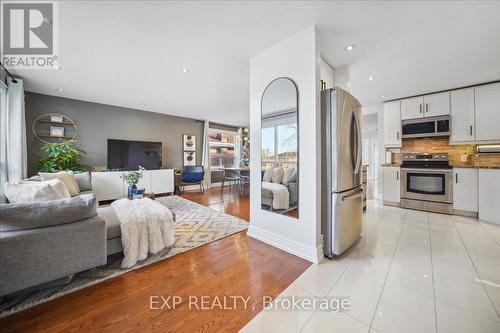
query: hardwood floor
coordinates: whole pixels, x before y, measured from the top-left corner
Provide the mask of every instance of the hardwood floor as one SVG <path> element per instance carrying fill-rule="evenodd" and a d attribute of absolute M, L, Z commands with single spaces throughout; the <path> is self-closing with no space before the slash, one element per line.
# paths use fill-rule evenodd
<path fill-rule="evenodd" d="M 276 297 L 301 274 L 310 266 L 308 262 L 256 240 L 247 237 L 246 232 L 241 232 L 220 240 L 103 282 L 96 285 L 56 299 L 0 320 L 0 332 L 7 332 L 209 332 L 223 331 L 236 332 L 261 310 L 263 296 Z M 204 194 L 186 193 L 184 197 L 213 208 L 248 220 L 249 212 L 249 198 L 241 198 L 235 193 L 227 191 L 222 196 L 219 189 L 211 189 Z M 227 310 L 211 310 L 197 309 L 189 306 L 189 296 L 208 296 L 209 300 L 221 299 L 225 296 L 236 296 L 251 297 L 246 308 L 241 301 L 235 309 Z M 179 296 L 182 301 L 175 309 L 150 309 L 150 296 Z M 163 305 L 161 301 L 155 305 Z"/>

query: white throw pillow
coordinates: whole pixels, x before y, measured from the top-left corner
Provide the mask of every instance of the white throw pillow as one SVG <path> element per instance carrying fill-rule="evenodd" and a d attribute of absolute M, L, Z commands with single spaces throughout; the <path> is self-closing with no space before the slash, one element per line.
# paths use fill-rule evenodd
<path fill-rule="evenodd" d="M 263 181 L 266 182 L 270 182 L 272 181 L 273 173 L 273 168 L 268 168 L 265 172 L 264 176 L 263 177 Z"/>
<path fill-rule="evenodd" d="M 291 167 L 291 168 L 288 167 L 284 169 L 283 177 L 282 180 L 282 184 L 286 186 L 289 184 L 291 179 L 295 172 L 295 168 Z"/>
<path fill-rule="evenodd" d="M 75 177 L 72 171 L 59 171 L 61 172 L 53 173 L 38 173 L 41 177 L 42 181 L 46 181 L 54 179 L 60 179 L 64 184 L 72 197 L 78 195 L 79 195 L 80 191 Z"/>
<path fill-rule="evenodd" d="M 272 181 L 274 183 L 280 184 L 282 181 L 282 177 L 283 179 L 284 172 L 283 168 L 279 167 L 273 170 Z"/>
<path fill-rule="evenodd" d="M 41 201 L 50 201 L 60 199 L 70 198 L 70 195 L 66 187 L 62 181 L 58 179 L 53 179 L 53 180 L 38 182 L 20 182 L 16 184 L 5 183 L 4 190 L 5 194 L 10 203 L 38 202 Z"/>

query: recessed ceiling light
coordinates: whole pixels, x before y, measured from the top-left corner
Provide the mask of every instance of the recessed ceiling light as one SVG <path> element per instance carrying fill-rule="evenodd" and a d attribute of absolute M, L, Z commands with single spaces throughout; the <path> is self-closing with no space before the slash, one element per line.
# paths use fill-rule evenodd
<path fill-rule="evenodd" d="M 368 80 L 372 81 L 377 77 L 373 76 L 370 76 L 369 75 Z"/>
<path fill-rule="evenodd" d="M 61 92 L 64 91 L 64 90 L 65 89 L 61 88 L 56 89 Z"/>
<path fill-rule="evenodd" d="M 183 68 L 182 69 L 183 74 L 184 73 L 188 73 L 190 71 L 189 68 L 185 67 Z"/>
<path fill-rule="evenodd" d="M 140 103 L 139 105 L 140 107 L 144 107 L 147 106 L 143 103 Z"/>
<path fill-rule="evenodd" d="M 381 99 L 385 98 L 385 95 L 381 95 L 380 98 L 383 98 Z"/>
<path fill-rule="evenodd" d="M 347 45 L 345 48 L 346 51 L 351 51 L 357 46 L 354 44 L 349 44 L 351 45 Z"/>

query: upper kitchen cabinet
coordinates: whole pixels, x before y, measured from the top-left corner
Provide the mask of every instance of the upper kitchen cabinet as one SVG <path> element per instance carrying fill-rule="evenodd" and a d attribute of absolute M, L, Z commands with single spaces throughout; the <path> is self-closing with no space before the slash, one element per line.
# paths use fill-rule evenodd
<path fill-rule="evenodd" d="M 334 84 L 334 72 L 330 65 L 327 63 L 322 59 L 321 58 L 320 66 L 320 70 L 321 90 L 332 88 L 333 88 Z"/>
<path fill-rule="evenodd" d="M 384 103 L 384 112 L 383 116 L 384 124 L 384 146 L 390 148 L 394 148 L 401 147 L 402 143 L 401 138 L 401 105 L 400 101 L 394 101 L 392 102 Z"/>
<path fill-rule="evenodd" d="M 477 141 L 500 141 L 500 122 L 499 118 L 500 114 L 500 83 L 493 84 L 481 86 L 475 88 L 475 110 L 476 130 L 475 132 Z"/>
<path fill-rule="evenodd" d="M 451 125 L 452 131 L 450 143 L 455 143 L 470 142 L 475 140 L 475 124 L 474 115 L 475 111 L 474 96 L 474 88 L 469 88 L 465 89 L 457 90 L 451 92 Z"/>
<path fill-rule="evenodd" d="M 426 95 L 423 98 L 424 107 L 423 108 L 423 113 L 424 117 L 431 117 L 445 115 L 450 115 L 450 92 L 441 93 Z"/>
<path fill-rule="evenodd" d="M 423 105 L 424 101 L 423 97 L 413 97 L 415 98 L 410 98 L 401 100 L 401 120 L 420 118 L 423 117 Z"/>
<path fill-rule="evenodd" d="M 425 117 L 432 117 L 437 116 L 446 115 L 450 114 L 450 92 L 445 92 L 443 93 L 439 93 L 405 99 L 401 100 L 401 119 L 403 120 L 420 118 Z"/>

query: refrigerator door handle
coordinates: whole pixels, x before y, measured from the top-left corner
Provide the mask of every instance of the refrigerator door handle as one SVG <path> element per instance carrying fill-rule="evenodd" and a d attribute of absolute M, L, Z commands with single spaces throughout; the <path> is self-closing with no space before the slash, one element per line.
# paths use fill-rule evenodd
<path fill-rule="evenodd" d="M 352 114 L 354 114 L 355 124 L 356 122 L 357 142 L 357 149 L 356 164 L 354 172 L 354 174 L 359 174 L 361 166 L 362 150 L 362 145 L 360 121 L 359 122 L 357 110 Z"/>
<path fill-rule="evenodd" d="M 363 192 L 363 191 L 361 188 L 360 190 L 353 194 L 352 194 L 342 197 L 342 201 L 354 199 L 361 196 Z"/>

